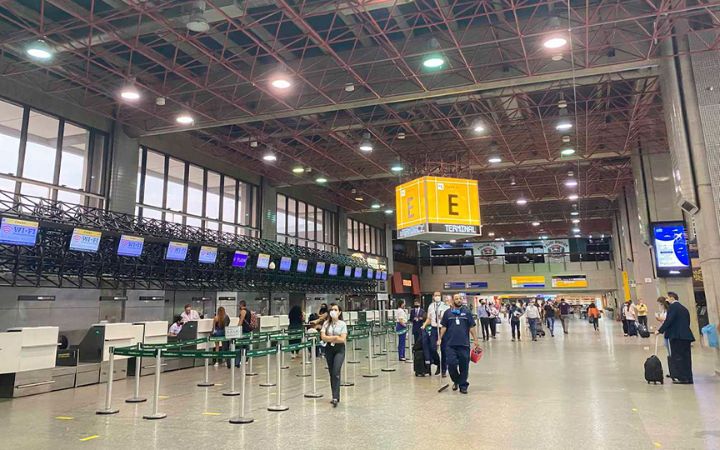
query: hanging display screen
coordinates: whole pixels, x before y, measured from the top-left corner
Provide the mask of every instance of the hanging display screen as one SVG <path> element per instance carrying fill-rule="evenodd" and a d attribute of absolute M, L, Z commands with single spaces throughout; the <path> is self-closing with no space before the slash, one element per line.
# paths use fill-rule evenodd
<path fill-rule="evenodd" d="M 102 232 L 75 228 L 70 241 L 69 249 L 73 251 L 87 252 L 94 253 L 98 250 L 102 234 Z"/>
<path fill-rule="evenodd" d="M 686 230 L 683 222 L 679 221 L 675 222 L 659 222 L 651 224 L 654 247 L 655 260 L 658 276 L 664 277 L 681 276 L 691 276 L 691 269 L 690 260 L 686 236 Z"/>
<path fill-rule="evenodd" d="M 217 248 L 208 246 L 201 246 L 198 258 L 198 262 L 205 264 L 211 264 L 215 263 L 217 256 Z"/>
<path fill-rule="evenodd" d="M 247 252 L 241 251 L 235 251 L 233 258 L 232 265 L 234 267 L 241 268 L 245 268 L 247 265 L 247 263 L 249 255 Z"/>
<path fill-rule="evenodd" d="M 361 278 L 362 276 L 362 268 L 358 267 L 356 269 L 355 267 L 354 276 L 356 278 Z"/>
<path fill-rule="evenodd" d="M 382 278 L 382 272 L 380 271 L 376 271 L 375 275 L 375 279 L 377 280 L 381 280 Z"/>
<path fill-rule="evenodd" d="M 144 243 L 144 238 L 136 236 L 122 235 L 119 242 L 117 253 L 119 256 L 138 257 L 141 255 L 143 249 Z"/>
<path fill-rule="evenodd" d="M 344 276 L 347 277 L 351 277 L 352 273 L 352 267 L 350 266 L 345 266 L 344 272 Z"/>
<path fill-rule="evenodd" d="M 306 273 L 307 269 L 308 261 L 305 259 L 299 259 L 298 261 L 297 268 L 297 272 L 302 273 Z"/>
<path fill-rule="evenodd" d="M 268 269 L 270 261 L 270 256 L 269 254 L 259 253 L 258 256 L 257 264 L 257 268 L 264 269 Z"/>
<path fill-rule="evenodd" d="M 33 246 L 36 244 L 36 240 L 38 228 L 38 222 L 7 218 L 2 218 L 0 226 L 0 243 L 4 244 L 28 246 Z"/>
<path fill-rule="evenodd" d="M 338 270 L 338 265 L 336 264 L 330 264 L 328 272 L 328 275 L 333 276 L 337 276 Z"/>
<path fill-rule="evenodd" d="M 324 262 L 317 262 L 316 264 L 315 273 L 318 275 L 324 275 L 325 271 L 326 263 Z"/>
<path fill-rule="evenodd" d="M 373 269 L 369 268 L 368 270 L 367 268 L 367 278 L 369 279 L 373 279 L 374 273 Z"/>
<path fill-rule="evenodd" d="M 175 261 L 185 261 L 187 255 L 188 247 L 188 243 L 174 242 L 170 241 L 168 245 L 165 258 L 166 260 Z"/>
<path fill-rule="evenodd" d="M 289 257 L 282 257 L 280 262 L 279 269 L 281 271 L 290 271 L 291 267 L 292 259 Z"/>
<path fill-rule="evenodd" d="M 388 276 L 387 272 L 383 272 L 382 275 L 382 280 L 386 281 L 387 280 L 387 276 Z"/>

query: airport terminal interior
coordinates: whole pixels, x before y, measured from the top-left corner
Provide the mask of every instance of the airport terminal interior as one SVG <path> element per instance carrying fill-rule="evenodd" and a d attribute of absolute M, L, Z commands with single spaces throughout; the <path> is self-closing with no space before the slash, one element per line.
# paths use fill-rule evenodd
<path fill-rule="evenodd" d="M 0 431 L 3 447 L 29 449 L 279 448 L 666 449 L 720 449 L 720 2 L 712 0 L 9 0 L 0 2 Z"/>

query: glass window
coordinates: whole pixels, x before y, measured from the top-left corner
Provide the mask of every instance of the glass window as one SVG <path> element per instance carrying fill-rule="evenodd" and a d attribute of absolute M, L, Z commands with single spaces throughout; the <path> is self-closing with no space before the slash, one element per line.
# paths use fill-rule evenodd
<path fill-rule="evenodd" d="M 204 170 L 194 165 L 190 165 L 188 179 L 188 196 L 187 213 L 199 216 L 203 216 L 203 201 L 204 179 Z"/>
<path fill-rule="evenodd" d="M 240 183 L 238 193 L 237 207 L 238 213 L 238 223 L 241 225 L 248 225 L 257 224 L 256 219 L 252 213 L 251 208 L 251 197 L 256 198 L 254 189 L 247 183 Z"/>
<path fill-rule="evenodd" d="M 142 214 L 144 218 L 147 218 L 161 220 L 162 218 L 162 211 L 151 208 L 145 207 Z"/>
<path fill-rule="evenodd" d="M 185 188 L 184 184 L 185 180 L 185 162 L 170 157 L 168 168 L 167 198 L 166 203 L 166 209 L 180 212 L 184 211 L 184 198 Z M 181 223 L 181 221 L 173 220 L 169 218 L 173 214 L 167 214 L 167 220 Z"/>
<path fill-rule="evenodd" d="M 220 202 L 220 196 L 221 178 L 219 174 L 211 171 L 207 171 L 206 203 L 205 217 L 213 219 L 220 219 L 220 214 L 219 210 Z"/>
<path fill-rule="evenodd" d="M 331 215 L 323 210 L 318 208 L 316 214 L 316 236 L 317 236 L 316 240 L 319 242 L 330 242 L 330 241 L 325 234 L 324 225 L 324 217 L 326 214 Z"/>
<path fill-rule="evenodd" d="M 308 239 L 313 241 L 317 241 L 316 232 L 316 208 L 308 203 L 307 208 L 307 231 L 306 235 Z"/>
<path fill-rule="evenodd" d="M 165 170 L 165 156 L 157 152 L 147 151 L 146 169 L 144 195 L 144 204 L 161 208 L 163 207 L 164 176 Z"/>
<path fill-rule="evenodd" d="M 20 139 L 23 115 L 23 108 L 10 103 L 0 101 L 0 149 L 2 149 L 2 156 L 0 159 L 0 173 L 13 175 L 17 175 L 17 171 L 19 155 Z M 7 182 L 2 187 L 3 191 L 10 186 Z M 14 190 L 14 181 L 12 185 Z"/>
<path fill-rule="evenodd" d="M 49 188 L 44 186 L 38 185 L 31 183 L 23 182 L 25 183 L 21 183 L 21 194 L 36 197 L 45 198 L 45 199 L 49 198 Z"/>
<path fill-rule="evenodd" d="M 288 197 L 287 218 L 288 216 L 287 234 L 291 236 L 297 236 L 297 215 L 296 217 L 297 209 L 297 201 Z"/>
<path fill-rule="evenodd" d="M 5 191 L 11 193 L 15 192 L 15 181 L 13 180 L 8 179 L 0 177 L 0 191 Z M 5 196 L 0 196 L 0 198 L 3 197 Z"/>
<path fill-rule="evenodd" d="M 307 222 L 306 224 L 307 216 L 306 203 L 304 202 L 298 201 L 297 206 L 297 216 L 298 220 L 297 229 L 299 238 L 307 238 Z"/>
<path fill-rule="evenodd" d="M 222 218 L 224 222 L 235 224 L 236 222 L 236 194 L 237 180 L 225 175 L 223 183 L 223 216 Z"/>
<path fill-rule="evenodd" d="M 29 118 L 23 172 L 22 177 L 48 183 L 54 183 L 56 155 L 57 155 L 57 142 L 59 131 L 59 120 L 55 118 L 31 110 Z"/>
<path fill-rule="evenodd" d="M 86 184 L 87 170 L 87 154 L 89 146 L 90 132 L 88 130 L 66 122 L 63 128 L 62 150 L 60 164 L 59 185 L 77 189 L 84 189 Z"/>
<path fill-rule="evenodd" d="M 287 233 L 287 214 L 286 197 L 281 194 L 277 194 L 276 200 L 277 202 L 277 234 L 283 235 Z"/>
<path fill-rule="evenodd" d="M 79 193 L 58 189 L 57 194 L 57 200 L 60 201 L 73 204 L 82 204 L 82 195 Z"/>

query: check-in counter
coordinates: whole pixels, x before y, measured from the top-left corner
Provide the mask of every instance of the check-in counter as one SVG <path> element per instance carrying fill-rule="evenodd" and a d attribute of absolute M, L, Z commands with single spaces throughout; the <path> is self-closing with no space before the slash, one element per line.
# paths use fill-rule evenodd
<path fill-rule="evenodd" d="M 0 396 L 5 398 L 18 397 L 51 391 L 55 382 L 53 378 L 53 369 L 55 365 L 59 327 L 24 327 L 11 329 L 4 333 L 0 333 Z"/>
<path fill-rule="evenodd" d="M 201 319 L 197 321 L 197 325 L 196 338 L 205 338 L 210 336 L 212 332 L 213 328 L 213 318 L 208 318 L 206 319 Z M 204 344 L 198 345 L 198 349 L 204 349 Z"/>
<path fill-rule="evenodd" d="M 380 319 L 380 312 L 377 310 L 368 310 L 370 311 L 366 311 L 366 321 L 368 322 L 379 321 Z"/>
<path fill-rule="evenodd" d="M 279 316 L 260 316 L 260 331 L 263 332 L 270 331 L 274 331 L 279 329 Z"/>
<path fill-rule="evenodd" d="M 277 316 L 272 316 L 277 318 L 278 322 L 278 329 L 288 329 L 289 325 L 289 317 L 286 315 L 275 315 Z"/>
<path fill-rule="evenodd" d="M 356 325 L 358 322 L 358 312 L 354 311 L 345 311 L 347 312 L 343 312 L 343 316 L 347 325 Z"/>
<path fill-rule="evenodd" d="M 164 344 L 168 342 L 167 329 L 168 331 L 168 321 L 144 321 L 142 322 L 136 322 L 132 325 L 135 331 L 135 341 L 145 344 Z M 138 361 L 141 365 L 140 372 L 140 376 L 150 375 L 155 373 L 155 358 L 138 358 L 134 357 L 129 359 L 127 365 L 128 375 L 134 376 L 136 370 L 135 365 Z"/>
<path fill-rule="evenodd" d="M 80 365 L 86 365 L 99 364 L 99 380 L 103 381 L 107 380 L 107 373 L 109 365 L 109 347 L 124 347 L 136 345 L 137 328 L 131 323 L 99 323 L 91 326 L 79 346 L 79 355 L 78 378 L 81 372 Z M 126 378 L 127 374 L 127 356 L 115 356 L 113 379 L 118 380 Z M 93 377 L 94 370 L 88 370 L 88 380 Z"/>

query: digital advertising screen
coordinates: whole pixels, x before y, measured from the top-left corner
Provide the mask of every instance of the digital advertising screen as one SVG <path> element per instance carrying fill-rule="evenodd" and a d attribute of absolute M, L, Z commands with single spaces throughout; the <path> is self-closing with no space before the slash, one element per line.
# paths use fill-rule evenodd
<path fill-rule="evenodd" d="M 143 249 L 144 243 L 144 238 L 142 237 L 126 235 L 122 235 L 119 242 L 117 253 L 119 256 L 138 257 L 141 255 Z"/>
<path fill-rule="evenodd" d="M 234 267 L 241 268 L 245 268 L 247 265 L 247 263 L 249 255 L 247 252 L 241 251 L 235 251 L 232 262 L 232 266 Z"/>
<path fill-rule="evenodd" d="M 367 270 L 367 278 L 369 279 L 373 279 L 374 273 L 373 269 L 369 268 Z"/>
<path fill-rule="evenodd" d="M 347 277 L 351 277 L 352 275 L 352 267 L 350 266 L 345 266 L 344 271 L 344 276 Z"/>
<path fill-rule="evenodd" d="M 325 271 L 326 263 L 324 262 L 317 262 L 316 265 L 315 270 L 315 274 L 320 275 L 324 275 Z"/>
<path fill-rule="evenodd" d="M 282 257 L 280 262 L 279 269 L 281 271 L 286 271 L 284 272 L 290 271 L 291 267 L 292 259 L 291 257 Z"/>
<path fill-rule="evenodd" d="M 208 264 L 212 264 L 216 262 L 217 256 L 217 248 L 209 246 L 201 246 L 198 258 L 198 263 Z"/>
<path fill-rule="evenodd" d="M 687 243 L 685 226 L 683 222 L 659 222 L 651 224 L 654 247 L 655 260 L 658 276 L 662 277 L 683 276 L 691 276 L 691 269 L 689 252 Z"/>
<path fill-rule="evenodd" d="M 354 277 L 357 278 L 361 278 L 362 276 L 362 268 L 358 267 L 356 267 L 354 271 Z"/>
<path fill-rule="evenodd" d="M 166 260 L 175 261 L 185 261 L 187 255 L 188 249 L 188 243 L 176 242 L 171 241 L 168 245 L 165 258 Z"/>
<path fill-rule="evenodd" d="M 308 261 L 305 259 L 299 259 L 298 261 L 297 268 L 297 272 L 302 273 L 306 273 L 307 271 Z"/>
<path fill-rule="evenodd" d="M 0 243 L 5 244 L 27 246 L 33 246 L 36 244 L 36 240 L 38 229 L 38 222 L 7 218 L 2 218 L 0 225 Z"/>
<path fill-rule="evenodd" d="M 264 269 L 268 269 L 270 261 L 270 256 L 269 254 L 259 253 L 258 256 L 257 264 L 257 268 Z"/>
<path fill-rule="evenodd" d="M 337 276 L 338 272 L 338 265 L 336 264 L 331 263 L 329 267 L 328 274 L 328 275 L 333 276 Z"/>
<path fill-rule="evenodd" d="M 75 228 L 71 237 L 69 249 L 73 251 L 96 253 L 98 249 L 101 239 L 102 233 L 98 231 L 87 230 L 78 228 Z"/>

